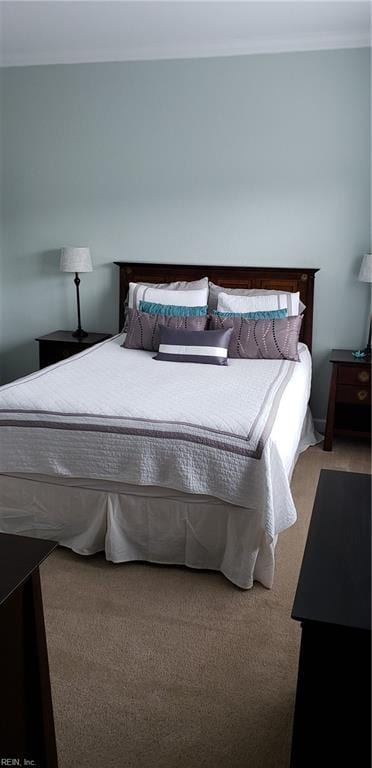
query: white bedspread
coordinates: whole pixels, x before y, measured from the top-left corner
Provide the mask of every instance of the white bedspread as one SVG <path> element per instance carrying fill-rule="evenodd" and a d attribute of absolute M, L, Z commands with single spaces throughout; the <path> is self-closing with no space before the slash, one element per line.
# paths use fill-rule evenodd
<path fill-rule="evenodd" d="M 155 362 L 152 353 L 121 348 L 123 337 L 119 336 L 79 355 L 0 389 L 0 473 L 102 479 L 130 484 L 157 486 L 194 494 L 205 494 L 239 506 L 259 511 L 262 516 L 262 529 L 271 538 L 294 522 L 296 514 L 289 486 L 290 473 L 295 459 L 308 402 L 311 377 L 311 358 L 306 346 L 300 345 L 300 363 L 265 360 L 230 360 L 228 367 Z"/>

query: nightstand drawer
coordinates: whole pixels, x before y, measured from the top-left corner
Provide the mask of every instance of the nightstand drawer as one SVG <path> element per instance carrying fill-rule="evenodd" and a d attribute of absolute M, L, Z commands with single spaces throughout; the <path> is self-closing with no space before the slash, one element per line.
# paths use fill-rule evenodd
<path fill-rule="evenodd" d="M 66 345 L 60 344 L 57 351 L 58 353 L 58 360 L 66 359 L 74 355 L 79 353 L 84 350 L 84 346 L 76 344 L 77 345 L 65 344 Z M 53 356 L 53 348 L 51 345 L 50 352 Z"/>
<path fill-rule="evenodd" d="M 338 383 L 348 385 L 354 385 L 360 387 L 360 386 L 368 388 L 371 380 L 371 374 L 370 367 L 359 367 L 355 366 L 338 366 Z"/>
<path fill-rule="evenodd" d="M 336 395 L 336 401 L 342 403 L 365 404 L 371 404 L 371 394 L 369 386 L 361 386 L 363 385 L 356 386 L 338 385 Z"/>
<path fill-rule="evenodd" d="M 73 355 L 78 353 L 84 349 L 84 346 L 64 344 L 55 345 L 49 342 L 40 342 L 40 367 L 42 368 L 56 363 L 62 360 L 67 359 Z"/>

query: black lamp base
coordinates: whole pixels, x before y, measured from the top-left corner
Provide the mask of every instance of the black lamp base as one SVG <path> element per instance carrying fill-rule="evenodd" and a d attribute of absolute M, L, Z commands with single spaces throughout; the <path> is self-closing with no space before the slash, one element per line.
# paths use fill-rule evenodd
<path fill-rule="evenodd" d="M 72 336 L 79 339 L 80 338 L 84 338 L 88 336 L 88 333 L 82 329 L 80 328 L 79 330 L 79 327 L 76 331 L 72 332 Z"/>
<path fill-rule="evenodd" d="M 78 327 L 72 334 L 73 338 L 81 339 L 87 337 L 88 333 L 82 329 L 81 324 L 80 302 L 79 289 L 80 281 L 78 273 L 75 273 L 74 283 L 76 287 L 77 307 L 78 323 Z"/>
<path fill-rule="evenodd" d="M 368 339 L 367 344 L 363 351 L 365 359 L 366 358 L 370 358 L 371 356 L 371 346 L 372 326 L 372 317 L 370 317 L 369 330 Z"/>
<path fill-rule="evenodd" d="M 368 361 L 371 357 L 371 347 L 372 325 L 372 317 L 370 317 L 369 329 L 367 345 L 366 346 L 363 350 L 359 350 L 355 352 L 352 353 L 355 358 L 367 359 Z"/>

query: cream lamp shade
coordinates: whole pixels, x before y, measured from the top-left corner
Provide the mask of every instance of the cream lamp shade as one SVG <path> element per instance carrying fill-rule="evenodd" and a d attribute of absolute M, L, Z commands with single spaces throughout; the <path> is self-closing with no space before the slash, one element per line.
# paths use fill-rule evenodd
<path fill-rule="evenodd" d="M 363 257 L 359 273 L 359 281 L 370 283 L 372 283 L 372 253 L 368 254 L 365 254 Z"/>
<path fill-rule="evenodd" d="M 93 270 L 90 250 L 88 247 L 64 247 L 61 251 L 60 270 L 64 272 L 75 272 L 73 273 L 90 272 Z"/>

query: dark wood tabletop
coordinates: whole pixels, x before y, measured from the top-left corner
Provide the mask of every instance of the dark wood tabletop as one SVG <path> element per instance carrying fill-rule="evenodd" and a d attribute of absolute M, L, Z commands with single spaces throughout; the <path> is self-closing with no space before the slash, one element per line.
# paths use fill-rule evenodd
<path fill-rule="evenodd" d="M 8 598 L 10 594 L 29 578 L 31 574 L 48 556 L 57 546 L 56 542 L 29 537 L 0 533 L 0 605 Z"/>
<path fill-rule="evenodd" d="M 56 547 L 56 542 L 29 537 L 0 533 L 0 662 L 0 761 L 24 766 L 31 765 L 41 768 L 57 768 L 58 764 L 48 660 L 39 566 Z"/>
<path fill-rule="evenodd" d="M 66 342 L 79 345 L 84 344 L 91 345 L 109 338 L 113 335 L 109 333 L 89 333 L 84 337 L 75 337 L 72 335 L 72 331 L 58 330 L 36 338 L 34 339 L 37 341 Z"/>
<path fill-rule="evenodd" d="M 367 365 L 371 365 L 371 357 L 362 357 L 358 358 L 353 356 L 352 350 L 338 349 L 333 349 L 330 356 L 329 361 L 333 363 L 338 363 L 351 364 L 351 363 Z"/>
<path fill-rule="evenodd" d="M 301 622 L 301 638 L 290 767 L 295 768 L 351 768 L 369 768 L 371 764 L 371 631 L 371 475 L 337 471 L 321 470 L 292 616 Z"/>
<path fill-rule="evenodd" d="M 371 475 L 337 471 L 323 470 L 321 472 L 291 618 L 301 621 L 315 621 L 362 629 L 371 629 Z"/>

